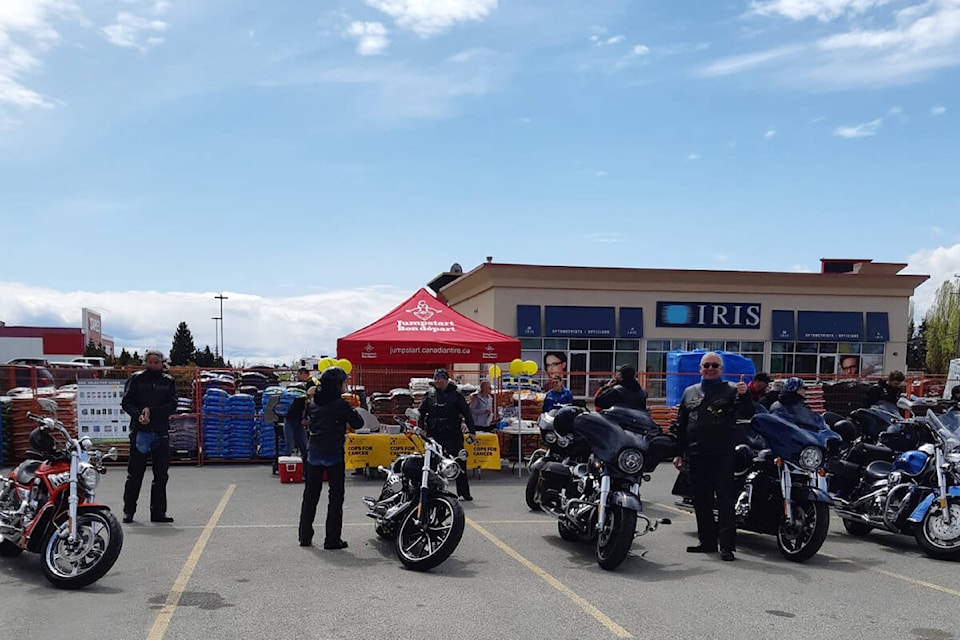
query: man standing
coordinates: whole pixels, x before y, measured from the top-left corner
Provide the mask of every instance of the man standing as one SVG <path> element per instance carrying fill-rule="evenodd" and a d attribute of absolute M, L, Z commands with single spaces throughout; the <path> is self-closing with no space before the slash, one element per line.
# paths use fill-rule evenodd
<path fill-rule="evenodd" d="M 126 384 L 121 404 L 124 411 L 131 416 L 130 433 L 130 451 L 127 477 L 124 492 L 123 523 L 133 522 L 147 461 L 151 460 L 153 471 L 150 505 L 151 522 L 171 523 L 174 519 L 166 515 L 167 507 L 166 487 L 168 479 L 169 456 L 169 416 L 175 412 L 178 400 L 175 381 L 172 376 L 163 372 L 163 354 L 158 351 L 150 350 L 145 353 L 146 369 L 133 374 Z"/>
<path fill-rule="evenodd" d="M 615 406 L 623 406 L 646 411 L 647 409 L 646 403 L 647 395 L 636 378 L 636 371 L 632 366 L 624 365 L 618 368 L 614 379 L 599 391 L 595 399 L 595 406 L 599 409 L 607 409 Z"/>
<path fill-rule="evenodd" d="M 754 375 L 753 379 L 748 385 L 748 389 L 755 404 L 758 404 L 764 407 L 768 411 L 775 400 L 775 397 L 767 397 L 770 382 L 772 381 L 770 375 L 764 372 L 760 372 Z"/>
<path fill-rule="evenodd" d="M 308 447 L 305 427 L 308 425 L 307 414 L 311 392 L 319 384 L 306 367 L 300 367 L 297 374 L 298 381 L 297 387 L 304 390 L 306 395 L 295 397 L 291 403 L 284 418 L 284 431 L 285 455 L 290 456 L 295 448 L 299 450 L 301 456 L 305 457 Z"/>
<path fill-rule="evenodd" d="M 683 454 L 687 457 L 698 531 L 699 544 L 686 548 L 689 553 L 703 553 L 716 552 L 718 543 L 722 560 L 731 561 L 735 559 L 736 528 L 734 518 L 734 430 L 738 419 L 750 419 L 754 413 L 754 406 L 742 377 L 736 385 L 722 380 L 723 362 L 716 352 L 707 352 L 702 356 L 700 364 L 701 382 L 687 388 L 682 397 L 678 412 L 677 446 L 679 454 L 673 461 L 678 471 L 683 465 Z M 715 498 L 719 523 L 714 520 L 713 512 Z"/>
<path fill-rule="evenodd" d="M 464 439 L 461 427 L 461 419 L 466 423 L 469 434 L 468 439 L 472 442 L 476 428 L 470 410 L 464 397 L 457 389 L 456 384 L 450 383 L 448 372 L 442 368 L 435 371 L 433 388 L 428 391 L 420 404 L 418 426 L 425 429 L 428 436 L 436 440 L 449 455 L 456 456 L 463 449 Z M 458 497 L 464 501 L 472 501 L 466 470 L 466 461 L 458 460 L 462 470 L 456 479 Z"/>

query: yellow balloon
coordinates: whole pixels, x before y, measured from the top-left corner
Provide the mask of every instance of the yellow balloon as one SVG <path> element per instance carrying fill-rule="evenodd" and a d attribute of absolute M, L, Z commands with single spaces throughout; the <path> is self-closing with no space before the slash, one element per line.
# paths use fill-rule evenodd
<path fill-rule="evenodd" d="M 512 360 L 509 366 L 509 372 L 513 375 L 520 375 L 523 370 L 523 361 L 518 358 L 513 360 Z"/>
<path fill-rule="evenodd" d="M 536 374 L 538 370 L 538 366 L 536 362 L 532 360 L 528 360 L 523 362 L 523 373 L 527 375 L 532 375 Z"/>
<path fill-rule="evenodd" d="M 334 364 L 336 362 L 331 358 L 322 358 L 318 363 L 317 367 L 320 372 L 322 372 Z"/>
<path fill-rule="evenodd" d="M 491 365 L 489 368 L 489 376 L 492 378 L 497 378 L 501 377 L 502 373 L 502 368 L 498 365 Z"/>
<path fill-rule="evenodd" d="M 340 359 L 336 361 L 336 365 L 342 369 L 349 375 L 352 371 L 352 363 L 347 359 Z"/>

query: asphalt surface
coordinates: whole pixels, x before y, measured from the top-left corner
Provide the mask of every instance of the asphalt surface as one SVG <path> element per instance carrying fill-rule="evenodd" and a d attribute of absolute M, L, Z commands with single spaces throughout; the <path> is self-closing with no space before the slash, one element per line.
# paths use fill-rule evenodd
<path fill-rule="evenodd" d="M 523 498 L 523 479 L 504 471 L 471 478 L 475 502 L 463 504 L 469 521 L 460 545 L 448 561 L 427 574 L 403 569 L 391 544 L 377 540 L 360 497 L 378 494 L 379 482 L 348 474 L 344 535 L 350 548 L 338 551 L 298 547 L 296 529 L 302 485 L 282 485 L 266 466 L 173 467 L 169 489 L 171 525 L 150 524 L 146 510 L 138 513 L 140 521 L 124 526 L 124 548 L 115 566 L 101 581 L 79 592 L 60 592 L 46 584 L 36 554 L 0 560 L 0 640 L 19 638 L 177 639 L 290 638 L 354 639 L 433 638 L 730 638 L 891 638 L 945 640 L 960 636 L 960 563 L 925 558 L 911 538 L 875 532 L 862 540 L 848 536 L 835 517 L 822 553 L 803 565 L 782 560 L 773 538 L 741 533 L 736 562 L 723 562 L 715 555 L 686 554 L 684 547 L 696 541 L 693 516 L 675 511 L 670 490 L 676 472 L 664 464 L 642 488 L 648 515 L 673 519 L 673 525 L 636 539 L 630 556 L 615 573 L 599 569 L 591 545 L 561 541 L 553 518 L 527 510 Z M 124 470 L 115 467 L 103 478 L 98 498 L 120 511 Z M 321 498 L 317 538 L 321 540 L 326 497 Z M 149 485 L 146 481 L 140 504 L 147 505 Z"/>

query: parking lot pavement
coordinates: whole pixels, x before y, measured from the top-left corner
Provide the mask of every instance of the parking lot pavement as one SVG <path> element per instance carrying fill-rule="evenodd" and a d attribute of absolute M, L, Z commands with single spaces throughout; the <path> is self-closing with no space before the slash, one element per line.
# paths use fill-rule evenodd
<path fill-rule="evenodd" d="M 116 565 L 103 579 L 82 592 L 60 592 L 47 586 L 35 554 L 0 560 L 0 599 L 4 613 L 0 638 L 58 638 L 66 627 L 75 638 L 141 639 L 322 638 L 654 638 L 878 637 L 946 639 L 960 636 L 960 564 L 926 559 L 911 538 L 875 533 L 862 540 L 849 537 L 835 520 L 821 554 L 802 566 L 782 560 L 772 537 L 740 534 L 736 563 L 722 563 L 718 557 L 685 554 L 684 547 L 696 539 L 693 517 L 675 510 L 670 490 L 675 473 L 665 464 L 642 489 L 648 514 L 672 519 L 674 524 L 634 540 L 632 554 L 615 573 L 598 568 L 591 545 L 562 542 L 552 517 L 527 510 L 523 498 L 523 479 L 503 471 L 472 479 L 475 502 L 463 504 L 469 522 L 460 545 L 449 560 L 426 575 L 403 569 L 390 543 L 377 540 L 360 497 L 378 493 L 379 482 L 348 475 L 344 535 L 351 547 L 337 552 L 298 547 L 296 526 L 302 485 L 281 485 L 265 466 L 173 467 L 169 490 L 172 525 L 151 524 L 142 510 L 142 520 L 125 526 L 124 548 Z M 124 474 L 118 467 L 103 478 L 99 498 L 119 511 Z M 320 540 L 326 497 L 316 518 Z M 149 500 L 146 482 L 141 503 Z"/>

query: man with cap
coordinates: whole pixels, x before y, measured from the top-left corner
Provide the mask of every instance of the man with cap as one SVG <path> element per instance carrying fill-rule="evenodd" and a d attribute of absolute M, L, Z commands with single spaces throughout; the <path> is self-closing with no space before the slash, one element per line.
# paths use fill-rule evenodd
<path fill-rule="evenodd" d="M 754 375 L 753 379 L 748 385 L 748 389 L 755 403 L 763 406 L 765 410 L 769 410 L 776 398 L 773 394 L 767 395 L 769 386 L 772 381 L 771 377 L 766 372 L 759 372 Z"/>
<path fill-rule="evenodd" d="M 595 399 L 595 405 L 597 409 L 607 409 L 614 406 L 624 406 L 645 411 L 647 410 L 646 402 L 647 394 L 636 379 L 636 370 L 628 365 L 623 365 L 617 368 L 616 377 L 607 384 L 597 395 Z"/>
<path fill-rule="evenodd" d="M 284 455 L 290 456 L 295 448 L 299 450 L 301 455 L 305 457 L 308 448 L 306 431 L 307 421 L 307 410 L 312 393 L 318 385 L 318 381 L 311 375 L 310 370 L 305 367 L 300 367 L 297 374 L 298 380 L 296 387 L 304 390 L 307 395 L 295 397 L 288 408 L 284 421 L 284 435 L 285 451 Z"/>
<path fill-rule="evenodd" d="M 461 419 L 466 425 L 469 433 L 467 441 L 472 442 L 476 429 L 470 410 L 465 398 L 458 390 L 456 385 L 450 382 L 448 372 L 443 368 L 435 370 L 433 387 L 425 395 L 419 407 L 419 417 L 418 426 L 425 429 L 428 436 L 436 440 L 449 455 L 457 456 L 464 446 L 464 438 L 461 426 Z M 460 499 L 466 501 L 472 500 L 466 472 L 466 461 L 458 460 L 462 471 L 457 478 L 457 492 Z"/>

